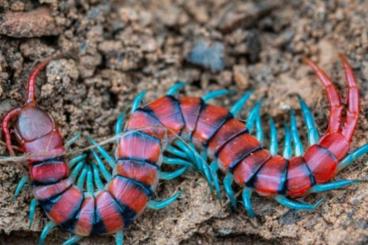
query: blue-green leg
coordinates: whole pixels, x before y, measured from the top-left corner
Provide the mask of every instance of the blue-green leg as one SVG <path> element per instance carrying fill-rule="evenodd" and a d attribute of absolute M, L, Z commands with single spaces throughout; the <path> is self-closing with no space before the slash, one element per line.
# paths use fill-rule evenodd
<path fill-rule="evenodd" d="M 116 165 L 115 161 L 104 148 L 95 141 L 92 137 L 88 136 L 86 137 L 89 142 L 90 143 L 96 147 L 98 151 L 103 157 L 105 159 L 112 169 L 114 169 L 115 165 Z"/>
<path fill-rule="evenodd" d="M 123 245 L 124 243 L 124 235 L 123 231 L 120 231 L 116 233 L 115 236 L 115 245 Z"/>
<path fill-rule="evenodd" d="M 102 160 L 94 150 L 92 149 L 91 151 L 96 161 L 97 165 L 99 169 L 102 174 L 102 175 L 107 182 L 111 180 L 111 175 L 107 169 L 106 168 Z"/>
<path fill-rule="evenodd" d="M 257 116 L 258 117 L 260 117 L 260 110 L 262 103 L 263 100 L 261 99 L 257 101 L 250 111 L 246 122 L 246 127 L 251 133 L 253 132 L 256 125 Z"/>
<path fill-rule="evenodd" d="M 29 206 L 29 217 L 28 215 L 29 221 L 29 227 L 31 227 L 34 221 L 35 216 L 36 208 L 38 204 L 38 201 L 37 200 L 33 198 L 31 201 L 30 205 Z"/>
<path fill-rule="evenodd" d="M 81 161 L 84 161 L 86 159 L 87 155 L 88 154 L 83 153 L 83 154 L 78 155 L 69 161 L 68 165 L 69 169 L 75 168 L 74 167 L 75 165 Z"/>
<path fill-rule="evenodd" d="M 300 138 L 297 126 L 296 115 L 295 117 L 295 112 L 296 111 L 292 110 L 290 112 L 290 121 L 291 133 L 294 145 L 295 152 L 295 156 L 302 156 L 304 153 L 303 145 Z"/>
<path fill-rule="evenodd" d="M 252 94 L 252 92 L 250 91 L 246 91 L 241 98 L 231 107 L 230 111 L 234 117 L 238 115 L 242 109 L 243 107 L 247 102 Z"/>
<path fill-rule="evenodd" d="M 290 159 L 292 156 L 291 138 L 289 127 L 286 125 L 284 125 L 284 146 L 283 155 L 286 159 Z"/>
<path fill-rule="evenodd" d="M 92 164 L 93 174 L 94 183 L 98 190 L 102 190 L 104 187 L 104 186 L 101 179 L 100 174 L 96 165 L 94 164 Z"/>
<path fill-rule="evenodd" d="M 180 176 L 185 173 L 188 169 L 189 168 L 185 166 L 171 172 L 159 171 L 159 178 L 163 180 L 171 180 L 176 178 Z"/>
<path fill-rule="evenodd" d="M 93 170 L 91 165 L 88 166 L 87 177 L 86 185 L 87 189 L 87 192 L 92 194 L 94 192 L 93 177 Z"/>
<path fill-rule="evenodd" d="M 220 191 L 221 193 L 220 187 L 218 175 L 218 170 L 219 168 L 217 160 L 213 160 L 211 164 L 210 165 L 211 178 L 214 186 L 215 188 L 217 198 L 220 198 Z"/>
<path fill-rule="evenodd" d="M 124 113 L 120 113 L 117 118 L 114 128 L 114 130 L 115 136 L 119 136 L 122 133 L 124 124 L 125 115 Z"/>
<path fill-rule="evenodd" d="M 186 159 L 188 158 L 186 153 L 179 149 L 171 145 L 170 145 L 164 150 L 167 152 L 175 156 L 180 157 Z"/>
<path fill-rule="evenodd" d="M 368 144 L 366 144 L 362 146 L 354 150 L 354 151 L 350 153 L 339 163 L 337 167 L 338 171 L 340 171 L 350 165 L 356 160 L 364 155 L 368 153 Z"/>
<path fill-rule="evenodd" d="M 38 243 L 38 245 L 44 245 L 46 239 L 48 235 L 56 226 L 53 222 L 48 222 L 44 227 L 41 233 Z"/>
<path fill-rule="evenodd" d="M 135 112 L 140 106 L 143 100 L 146 93 L 146 91 L 144 90 L 137 94 L 137 95 L 134 99 L 132 104 L 131 113 Z"/>
<path fill-rule="evenodd" d="M 18 183 L 18 186 L 17 184 L 16 189 L 14 193 L 14 200 L 16 199 L 24 188 L 27 183 L 28 183 L 29 179 L 30 178 L 26 175 L 24 176 L 22 176 L 22 177 Z"/>
<path fill-rule="evenodd" d="M 81 136 L 81 132 L 79 131 L 77 131 L 71 138 L 67 139 L 65 145 L 64 145 L 66 149 L 70 148 L 70 146 L 74 144 L 77 140 L 79 140 Z"/>
<path fill-rule="evenodd" d="M 163 164 L 170 165 L 176 165 L 190 167 L 194 165 L 190 162 L 186 160 L 180 158 L 170 157 L 164 156 L 163 159 Z"/>
<path fill-rule="evenodd" d="M 75 235 L 73 236 L 63 243 L 63 245 L 74 245 L 78 243 L 82 238 L 82 237 Z"/>
<path fill-rule="evenodd" d="M 175 141 L 175 142 L 180 149 L 184 152 L 185 152 L 187 158 L 189 158 L 191 162 L 193 162 L 199 171 L 206 177 L 207 181 L 210 185 L 211 187 L 211 176 L 210 171 L 207 164 L 197 152 L 195 149 L 193 144 L 188 145 L 188 144 L 180 140 Z"/>
<path fill-rule="evenodd" d="M 231 207 L 235 208 L 237 205 L 236 197 L 235 196 L 234 192 L 232 188 L 233 179 L 233 175 L 231 173 L 227 173 L 224 179 L 224 187 L 226 194 L 230 201 Z"/>
<path fill-rule="evenodd" d="M 261 144 L 262 146 L 264 143 L 264 132 L 262 124 L 262 121 L 260 115 L 260 111 L 258 111 L 258 117 L 256 119 L 256 137 Z"/>
<path fill-rule="evenodd" d="M 255 217 L 255 213 L 253 209 L 253 207 L 251 201 L 252 189 L 248 187 L 245 187 L 242 192 L 243 205 L 246 211 L 248 216 L 252 218 Z"/>
<path fill-rule="evenodd" d="M 85 161 L 83 160 L 79 162 L 72 171 L 70 175 L 71 178 L 74 182 L 78 177 L 80 172 L 83 168 L 85 164 Z"/>
<path fill-rule="evenodd" d="M 294 200 L 290 199 L 283 195 L 277 195 L 275 198 L 276 201 L 282 205 L 291 209 L 300 210 L 313 210 L 315 209 L 321 204 L 322 200 L 317 201 L 315 204 L 302 203 Z"/>
<path fill-rule="evenodd" d="M 222 96 L 227 95 L 230 93 L 232 93 L 232 91 L 225 89 L 219 89 L 221 90 L 217 90 L 211 91 L 202 96 L 202 99 L 206 102 L 207 102 L 211 100 Z"/>
<path fill-rule="evenodd" d="M 277 129 L 274 121 L 271 117 L 269 120 L 270 132 L 270 153 L 273 155 L 277 155 L 278 153 L 278 146 Z"/>
<path fill-rule="evenodd" d="M 298 98 L 300 106 L 303 116 L 308 132 L 308 140 L 310 145 L 316 144 L 319 140 L 320 137 L 316 125 L 313 115 L 311 111 L 303 99 L 299 96 L 298 97 Z"/>
<path fill-rule="evenodd" d="M 168 95 L 174 96 L 175 95 L 182 89 L 183 89 L 186 84 L 184 82 L 180 81 L 176 82 L 173 86 L 170 87 L 166 93 Z"/>
<path fill-rule="evenodd" d="M 162 209 L 168 206 L 178 199 L 178 198 L 181 194 L 181 192 L 176 192 L 170 197 L 166 199 L 158 201 L 159 200 L 150 200 L 148 204 L 148 207 L 151 209 L 156 209 L 154 210 Z"/>
<path fill-rule="evenodd" d="M 362 181 L 356 180 L 350 180 L 342 179 L 344 180 L 339 180 L 328 183 L 323 184 L 319 184 L 315 185 L 311 188 L 309 192 L 312 193 L 317 193 L 329 191 L 343 188 L 347 187 L 351 185 L 360 183 Z"/>
<path fill-rule="evenodd" d="M 80 188 L 79 189 L 83 190 L 85 185 L 85 182 L 88 170 L 87 171 L 88 165 L 84 165 L 83 169 L 82 169 L 81 173 L 78 178 L 77 183 L 76 185 Z"/>

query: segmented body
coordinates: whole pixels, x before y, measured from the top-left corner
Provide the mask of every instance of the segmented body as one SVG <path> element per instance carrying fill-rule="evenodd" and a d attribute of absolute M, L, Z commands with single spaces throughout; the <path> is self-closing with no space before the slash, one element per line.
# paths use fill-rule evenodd
<path fill-rule="evenodd" d="M 29 172 L 31 177 L 34 195 L 49 218 L 57 225 L 80 236 L 84 236 L 116 233 L 127 227 L 144 209 L 151 198 L 156 186 L 166 140 L 171 140 L 180 135 L 206 150 L 209 156 L 217 161 L 223 172 L 233 174 L 235 182 L 241 186 L 252 189 L 260 195 L 272 197 L 279 196 L 299 197 L 307 194 L 314 186 L 328 182 L 336 175 L 340 162 L 348 152 L 351 138 L 355 129 L 359 111 L 359 97 L 352 71 L 345 58 L 342 58 L 349 88 L 347 117 L 343 125 L 341 101 L 337 92 L 327 76 L 313 62 L 308 62 L 317 73 L 327 91 L 331 107 L 328 132 L 318 142 L 307 149 L 304 155 L 288 159 L 279 155 L 272 154 L 253 136 L 249 132 L 243 122 L 235 118 L 232 112 L 223 107 L 207 104 L 202 98 L 182 96 L 177 98 L 169 94 L 133 111 L 118 142 L 116 149 L 116 163 L 113 176 L 104 189 L 94 193 L 84 192 L 73 183 L 67 163 L 62 156 L 65 152 L 62 136 L 51 117 L 36 106 L 34 98 L 34 79 L 46 63 L 41 64 L 30 77 L 29 98 L 25 106 L 10 112 L 4 118 L 3 127 L 9 151 L 13 154 L 9 129 L 9 122 L 16 116 L 15 133 L 22 151 L 31 154 L 29 161 Z M 249 209 L 248 199 L 244 196 L 244 202 Z"/>

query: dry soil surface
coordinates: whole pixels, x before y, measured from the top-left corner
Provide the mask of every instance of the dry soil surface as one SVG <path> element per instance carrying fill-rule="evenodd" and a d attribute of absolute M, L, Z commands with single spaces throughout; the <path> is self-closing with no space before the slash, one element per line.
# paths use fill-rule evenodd
<path fill-rule="evenodd" d="M 326 97 L 315 77 L 302 61 L 302 57 L 310 57 L 326 70 L 340 90 L 345 92 L 342 68 L 337 58 L 338 51 L 347 54 L 357 76 L 362 98 L 361 115 L 352 147 L 356 147 L 367 142 L 368 88 L 368 2 L 364 0 L 336 0 L 325 1 L 291 0 L 234 1 L 216 0 L 210 1 L 188 0 L 136 1 L 60 0 L 0 0 L 0 117 L 12 107 L 23 104 L 25 93 L 25 82 L 30 71 L 37 61 L 56 53 L 65 54 L 65 58 L 53 60 L 39 81 L 37 92 L 39 105 L 52 114 L 66 137 L 79 130 L 101 140 L 112 135 L 114 121 L 120 112 L 127 111 L 135 94 L 143 89 L 147 89 L 147 102 L 162 95 L 177 80 L 187 81 L 185 93 L 197 96 L 214 89 L 227 88 L 240 92 L 215 102 L 228 107 L 239 96 L 241 91 L 254 88 L 255 94 L 252 99 L 264 97 L 263 115 L 266 124 L 269 115 L 275 117 L 280 128 L 288 118 L 289 108 L 294 107 L 301 118 L 295 94 L 301 94 L 313 110 L 321 132 L 325 131 L 328 108 Z M 368 193 L 366 183 L 346 189 L 308 197 L 309 203 L 324 198 L 322 205 L 315 212 L 294 212 L 280 206 L 274 201 L 259 197 L 253 198 L 257 218 L 249 219 L 240 206 L 236 211 L 230 210 L 226 204 L 215 200 L 202 176 L 191 171 L 175 181 L 161 182 L 157 197 L 164 197 L 180 188 L 183 193 L 181 200 L 161 211 L 146 211 L 126 232 L 126 244 L 368 244 Z M 28 188 L 14 201 L 12 197 L 17 182 L 25 171 L 17 162 L 0 166 L 0 244 L 35 244 L 46 218 L 38 210 L 35 224 L 29 228 L 27 206 L 32 197 Z M 223 43 L 225 68 L 217 73 L 191 64 L 185 58 L 198 40 Z M 366 178 L 368 171 L 366 156 L 338 175 L 338 178 Z M 113 244 L 113 237 L 94 237 L 83 240 L 80 244 Z M 59 244 L 70 235 L 57 230 L 47 239 L 48 244 Z M 7 156 L 4 147 L 0 144 L 0 155 Z M 85 146 L 83 139 L 78 146 Z M 245 108 L 242 118 L 248 114 Z"/>

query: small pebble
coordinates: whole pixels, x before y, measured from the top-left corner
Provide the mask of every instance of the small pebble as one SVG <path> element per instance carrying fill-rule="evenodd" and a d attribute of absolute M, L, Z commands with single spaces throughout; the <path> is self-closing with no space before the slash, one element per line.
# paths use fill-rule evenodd
<path fill-rule="evenodd" d="M 186 58 L 188 62 L 202 67 L 208 69 L 209 69 L 213 72 L 218 72 L 224 69 L 225 64 L 224 63 L 224 48 L 223 44 L 219 42 L 215 42 L 211 44 L 202 40 L 196 42 L 193 48 Z"/>

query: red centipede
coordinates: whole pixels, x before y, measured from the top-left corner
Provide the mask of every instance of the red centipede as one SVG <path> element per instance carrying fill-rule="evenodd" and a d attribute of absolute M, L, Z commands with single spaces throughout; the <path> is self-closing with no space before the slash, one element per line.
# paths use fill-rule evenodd
<path fill-rule="evenodd" d="M 278 155 L 273 139 L 269 151 L 260 142 L 263 137 L 253 137 L 244 122 L 234 117 L 249 97 L 248 93 L 229 110 L 223 107 L 207 104 L 206 101 L 225 92 L 219 91 L 202 98 L 183 96 L 174 96 L 183 84 L 178 83 L 164 96 L 144 106 L 138 107 L 143 97 L 139 95 L 133 104 L 132 112 L 123 130 L 123 119 L 119 117 L 115 132 L 120 135 L 116 148 L 115 159 L 111 159 L 105 150 L 90 138 L 90 140 L 114 170 L 113 175 L 105 178 L 107 184 L 96 192 L 84 192 L 73 183 L 68 165 L 63 157 L 49 157 L 64 154 L 63 138 L 51 117 L 36 106 L 34 93 L 35 79 L 47 62 L 41 63 L 32 73 L 29 80 L 27 103 L 22 107 L 12 110 L 4 118 L 2 127 L 10 154 L 14 154 L 11 141 L 10 122 L 17 116 L 14 133 L 22 151 L 31 154 L 29 161 L 29 170 L 35 197 L 53 224 L 76 234 L 65 243 L 70 244 L 85 236 L 117 233 L 116 244 L 123 244 L 122 230 L 132 223 L 150 202 L 153 208 L 165 207 L 177 198 L 175 197 L 161 203 L 151 201 L 152 196 L 160 174 L 167 179 L 178 176 L 185 172 L 189 164 L 193 164 L 204 173 L 211 185 L 217 185 L 217 169 L 220 168 L 226 175 L 224 182 L 225 191 L 232 204 L 236 205 L 236 198 L 232 189 L 233 180 L 243 188 L 242 198 L 244 207 L 250 216 L 255 216 L 251 202 L 251 195 L 253 191 L 260 195 L 274 198 L 281 204 L 294 209 L 306 210 L 315 209 L 319 203 L 311 204 L 297 201 L 296 198 L 312 193 L 346 187 L 357 182 L 356 180 L 339 180 L 331 182 L 338 170 L 346 167 L 359 157 L 368 152 L 368 144 L 348 153 L 359 114 L 359 94 L 352 69 L 345 57 L 341 56 L 348 89 L 348 105 L 345 118 L 343 118 L 343 107 L 340 96 L 330 79 L 316 64 L 309 60 L 306 61 L 316 73 L 327 93 L 330 106 L 329 124 L 326 134 L 319 139 L 310 110 L 300 98 L 301 107 L 307 126 L 311 146 L 303 152 L 297 131 L 293 114 L 291 122 L 291 134 L 297 150 L 297 156 L 290 157 L 290 138 L 288 138 L 284 156 Z M 162 163 L 183 165 L 179 170 L 166 175 L 158 169 Z M 167 137 L 174 139 L 179 134 L 190 143 L 176 140 L 176 146 L 171 145 L 164 147 L 163 142 Z M 197 154 L 194 146 L 201 148 L 207 154 Z M 204 158 L 208 155 L 213 163 L 208 167 Z M 248 120 L 253 123 L 258 118 L 249 116 Z M 48 157 L 39 155 L 45 152 L 49 153 Z M 165 149 L 169 156 L 162 157 Z M 274 140 L 274 131 L 271 136 Z"/>

